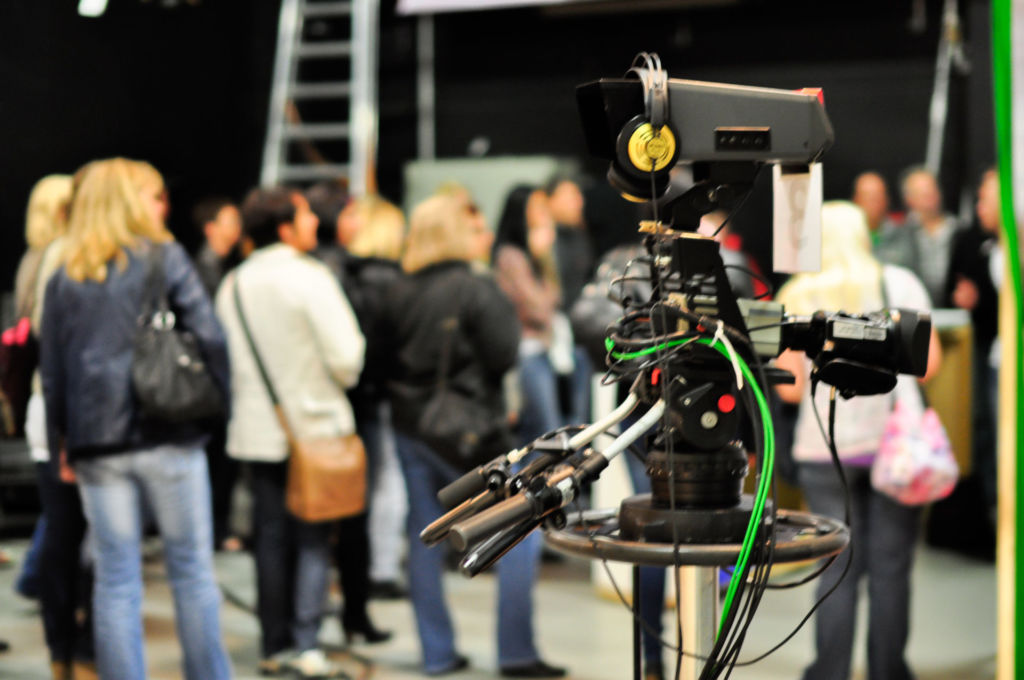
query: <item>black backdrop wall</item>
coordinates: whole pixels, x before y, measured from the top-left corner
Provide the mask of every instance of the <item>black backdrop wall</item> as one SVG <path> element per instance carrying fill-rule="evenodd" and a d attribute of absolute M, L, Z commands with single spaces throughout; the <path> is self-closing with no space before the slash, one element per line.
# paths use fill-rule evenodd
<path fill-rule="evenodd" d="M 902 167 L 923 161 L 942 2 L 926 0 L 923 24 L 912 27 L 912 3 L 875 0 L 832 2 L 746 0 L 728 3 L 660 3 L 661 9 L 642 11 L 643 3 L 619 3 L 610 8 L 522 9 L 435 16 L 436 140 L 439 157 L 464 156 L 472 139 L 487 138 L 491 154 L 539 153 L 578 157 L 600 185 L 605 168 L 586 158 L 575 109 L 574 87 L 584 81 L 622 75 L 638 51 L 658 51 L 671 76 L 785 88 L 822 86 L 837 139 L 825 162 L 825 197 L 846 197 L 855 173 L 873 167 L 894 183 Z M 81 19 L 70 0 L 7 0 L 0 5 L 0 287 L 9 289 L 23 245 L 24 208 L 32 183 L 49 172 L 70 172 L 92 158 L 124 155 L 148 160 L 165 174 L 172 198 L 171 229 L 190 247 L 199 241 L 189 221 L 192 203 L 214 192 L 239 197 L 258 179 L 279 2 L 202 2 L 167 8 L 157 1 L 112 0 L 104 17 Z M 949 209 L 956 209 L 960 193 L 993 158 L 987 1 L 975 0 L 961 5 L 971 73 L 954 77 L 942 180 Z M 401 200 L 401 166 L 416 155 L 416 18 L 395 17 L 392 0 L 383 0 L 380 42 L 380 135 L 378 173 L 382 194 Z M 762 186 L 738 217 L 737 227 L 763 261 L 769 243 L 770 192 Z M 601 236 L 606 243 L 632 238 L 629 220 L 608 222 Z"/>

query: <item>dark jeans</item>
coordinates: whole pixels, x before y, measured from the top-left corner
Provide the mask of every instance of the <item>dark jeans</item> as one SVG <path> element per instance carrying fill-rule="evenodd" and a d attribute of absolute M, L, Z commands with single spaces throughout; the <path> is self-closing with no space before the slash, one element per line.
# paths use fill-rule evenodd
<path fill-rule="evenodd" d="M 660 665 L 662 660 L 662 651 L 661 638 L 663 634 L 662 616 L 664 611 L 666 567 L 641 566 L 639 570 L 640 580 L 639 615 L 644 624 L 642 638 L 643 655 L 646 666 Z M 628 470 L 636 494 L 651 493 L 651 481 L 646 472 L 644 463 L 627 451 L 626 456 Z M 639 419 L 631 413 L 620 426 L 620 430 L 624 431 Z"/>
<path fill-rule="evenodd" d="M 257 583 L 257 612 L 261 629 L 261 651 L 265 658 L 292 647 L 302 651 L 316 647 L 327 586 L 329 566 L 329 534 L 331 523 L 308 523 L 298 520 L 289 513 L 285 505 L 286 463 L 250 463 L 253 504 L 253 525 Z"/>
<path fill-rule="evenodd" d="M 817 609 L 815 626 L 816 660 L 804 671 L 804 680 L 843 680 L 849 677 L 856 623 L 858 584 L 863 576 L 868 578 L 868 680 L 908 680 L 913 677 L 904 657 L 909 631 L 910 577 L 921 517 L 921 508 L 903 505 L 875 491 L 870 484 L 870 467 L 844 466 L 851 499 L 851 541 L 853 560 L 848 573 L 838 587 Z M 844 495 L 837 472 L 830 463 L 816 464 L 800 463 L 798 470 L 800 485 L 812 513 L 844 520 Z M 849 547 L 820 577 L 816 594 L 818 599 L 835 584 L 850 558 Z"/>
<path fill-rule="evenodd" d="M 38 566 L 41 611 L 45 636 L 52 660 L 67 663 L 75 659 L 90 660 L 94 658 L 91 608 L 92 570 L 82 568 L 82 544 L 87 526 L 77 485 L 60 482 L 50 463 L 36 463 L 39 490 L 46 520 Z"/>
<path fill-rule="evenodd" d="M 444 513 L 436 497 L 438 489 L 455 480 L 460 474 L 420 441 L 396 432 L 398 452 L 408 490 L 409 504 L 408 526 L 409 532 L 409 576 L 410 594 L 421 645 L 424 671 L 428 674 L 442 673 L 450 669 L 459 661 L 455 646 L 455 632 L 444 595 L 443 578 L 444 551 L 442 546 L 428 547 L 419 540 L 420 531 Z M 532 589 L 536 579 L 541 546 L 541 534 L 535 531 L 503 556 L 496 566 L 498 584 L 497 631 L 498 665 L 502 668 L 531 665 L 540 659 L 534 641 Z"/>

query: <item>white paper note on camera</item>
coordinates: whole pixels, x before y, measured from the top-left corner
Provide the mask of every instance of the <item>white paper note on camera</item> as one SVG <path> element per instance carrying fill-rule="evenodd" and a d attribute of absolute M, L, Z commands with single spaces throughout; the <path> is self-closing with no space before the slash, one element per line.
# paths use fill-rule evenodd
<path fill-rule="evenodd" d="M 773 269 L 777 272 L 792 273 L 821 271 L 821 215 L 823 186 L 821 163 L 814 163 L 807 166 L 789 166 L 773 165 Z"/>

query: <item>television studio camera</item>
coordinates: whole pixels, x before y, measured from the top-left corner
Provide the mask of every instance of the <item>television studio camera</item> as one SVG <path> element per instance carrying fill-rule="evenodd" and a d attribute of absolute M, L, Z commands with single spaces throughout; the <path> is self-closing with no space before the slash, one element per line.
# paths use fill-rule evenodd
<path fill-rule="evenodd" d="M 460 567 L 468 577 L 483 571 L 537 527 L 544 527 L 549 544 L 562 551 L 591 558 L 674 567 L 692 577 L 677 595 L 688 621 L 678 654 L 687 656 L 688 677 L 715 678 L 733 665 L 773 563 L 836 556 L 849 542 L 848 528 L 836 519 L 778 509 L 771 499 L 774 437 L 767 401 L 769 385 L 792 380 L 792 375 L 764 364 L 786 348 L 803 351 L 813 362 L 811 382 L 828 384 L 845 398 L 891 391 L 899 373 L 924 375 L 931 323 L 928 314 L 892 308 L 862 315 L 824 310 L 809 316 L 788 316 L 780 303 L 735 297 L 730 287 L 716 240 L 695 233 L 701 216 L 723 206 L 736 206 L 752 189 L 756 174 L 764 165 L 803 166 L 819 161 L 834 139 L 820 93 L 738 86 L 667 78 L 656 55 L 640 54 L 625 77 L 588 83 L 577 87 L 577 100 L 589 152 L 610 162 L 607 181 L 629 200 L 647 202 L 653 218 L 640 224 L 645 254 L 634 263 L 645 283 L 649 299 L 624 299 L 623 315 L 607 329 L 607 380 L 632 380 L 628 398 L 608 415 L 585 427 L 561 428 L 471 471 L 438 493 L 447 513 L 423 530 L 421 540 L 431 545 L 446 540 L 464 555 Z M 640 442 L 653 492 L 624 499 L 617 510 L 573 511 L 586 486 L 597 478 L 613 458 Z M 743 494 L 750 443 L 756 462 L 755 494 Z M 717 568 L 735 567 L 723 604 L 718 601 Z M 594 442 L 628 418 L 631 424 L 602 447 Z M 639 619 L 634 608 L 634 670 L 639 678 Z M 686 183 L 669 175 L 678 162 L 690 166 Z"/>

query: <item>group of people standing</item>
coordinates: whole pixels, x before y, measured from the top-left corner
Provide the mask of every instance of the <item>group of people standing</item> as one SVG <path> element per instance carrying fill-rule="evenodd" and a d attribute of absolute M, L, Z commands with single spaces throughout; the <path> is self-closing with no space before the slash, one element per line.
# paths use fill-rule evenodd
<path fill-rule="evenodd" d="M 977 183 L 972 219 L 958 217 L 946 211 L 938 179 L 934 173 L 921 166 L 913 166 L 902 172 L 899 188 L 906 212 L 891 213 L 887 187 L 883 178 L 875 172 L 862 173 L 854 182 L 853 201 L 867 213 L 873 253 L 880 262 L 910 269 L 924 285 L 932 307 L 963 309 L 969 314 L 973 337 L 972 376 L 972 446 L 975 475 L 985 507 L 992 516 L 996 507 L 995 452 L 996 372 L 998 364 L 998 290 L 1001 284 L 1002 253 L 1000 234 L 1001 225 L 998 172 L 993 168 L 985 169 Z"/>
<path fill-rule="evenodd" d="M 420 531 L 443 513 L 435 493 L 464 472 L 448 453 L 431 448 L 419 429 L 422 411 L 441 380 L 503 414 L 507 432 L 494 455 L 564 425 L 589 421 L 588 382 L 595 367 L 575 344 L 567 316 L 594 270 L 594 253 L 583 225 L 583 196 L 578 184 L 568 179 L 512 188 L 493 232 L 464 188 L 445 185 L 406 216 L 380 196 L 352 197 L 336 182 L 306 189 L 254 188 L 238 206 L 225 198 L 202 203 L 195 212 L 206 242 L 193 260 L 167 230 L 168 197 L 162 176 L 148 163 L 116 158 L 89 163 L 73 175 L 42 179 L 30 198 L 27 251 L 15 280 L 18 315 L 28 317 L 40 344 L 40 366 L 25 422 L 44 507 L 39 594 L 54 678 L 145 678 L 140 541 L 149 524 L 162 536 L 186 678 L 230 678 L 232 668 L 221 634 L 213 550 L 240 548 L 229 524 L 231 489 L 241 463 L 250 487 L 262 673 L 323 677 L 338 672 L 317 641 L 333 562 L 337 566 L 344 603 L 341 624 L 347 641 L 383 642 L 391 636 L 371 622 L 367 601 L 375 582 L 401 592 L 400 563 L 407 546 L 408 588 L 427 675 L 444 675 L 467 667 L 443 593 L 444 554 L 419 542 Z M 943 212 L 934 176 L 917 167 L 904 176 L 905 224 L 890 220 L 885 187 L 873 173 L 858 177 L 853 202 L 830 202 L 823 207 L 823 272 L 792 278 L 776 296 L 793 314 L 836 308 L 855 313 L 886 306 L 919 308 L 957 306 L 970 310 L 976 328 L 978 418 L 991 417 L 989 355 L 993 350 L 999 216 L 994 172 L 986 173 L 978 191 L 977 225 L 965 230 Z M 880 678 L 910 677 L 903 654 L 908 632 L 909 573 L 920 514 L 873 491 L 868 474 L 881 429 L 892 402 L 884 396 L 840 403 L 837 442 L 850 490 L 855 557 L 850 573 L 817 616 L 817 658 L 805 678 L 840 678 L 849 675 L 858 577 L 870 578 L 869 675 Z M 180 325 L 192 333 L 229 410 L 220 421 L 170 425 L 143 415 L 131 390 L 132 344 L 153 257 L 161 260 L 169 303 Z M 368 449 L 371 512 L 324 524 L 304 522 L 289 514 L 284 503 L 289 441 L 276 418 L 269 383 L 298 436 L 360 435 Z M 534 533 L 498 563 L 498 670 L 508 677 L 558 677 L 567 671 L 543 660 L 534 639 L 532 596 L 542 544 Z M 812 419 L 807 358 L 787 352 L 777 362 L 796 376 L 796 384 L 777 388 L 781 399 L 800 405 L 793 450 L 801 487 L 812 511 L 840 518 L 842 493 Z M 660 646 L 648 635 L 645 654 L 648 677 L 661 677 Z M 994 501 L 994 466 L 979 447 L 976 460 Z M 831 588 L 842 569 L 835 565 L 821 582 L 820 592 Z M 647 584 L 647 600 L 661 599 L 660 581 Z M 933 333 L 929 377 L 941 356 Z M 659 607 L 646 605 L 645 618 L 658 618 Z"/>
<path fill-rule="evenodd" d="M 159 533 L 174 599 L 184 678 L 230 678 L 231 665 L 220 630 L 220 595 L 214 574 L 213 549 L 239 549 L 229 521 L 231 489 L 240 462 L 252 497 L 251 549 L 255 557 L 262 674 L 328 678 L 339 671 L 317 642 L 333 558 L 343 594 L 342 629 L 347 641 L 381 642 L 391 637 L 369 618 L 370 574 L 399 591 L 401 554 L 408 542 L 408 585 L 422 648 L 424 673 L 438 675 L 465 668 L 442 592 L 443 555 L 420 544 L 418 532 L 441 513 L 434 493 L 462 471 L 423 441 L 416 426 L 424 400 L 394 400 L 392 395 L 436 390 L 441 352 L 451 353 L 449 381 L 504 414 L 510 448 L 564 423 L 558 412 L 586 413 L 586 393 L 572 384 L 574 346 L 560 335 L 558 358 L 555 336 L 566 284 L 583 287 L 591 252 L 581 248 L 582 195 L 573 181 L 556 182 L 549 192 L 532 187 L 530 209 L 510 199 L 497 240 L 465 190 L 448 186 L 412 210 L 407 230 L 402 211 L 380 197 L 349 197 L 341 185 L 327 182 L 304 191 L 282 187 L 254 188 L 238 206 L 218 199 L 197 206 L 196 215 L 207 239 L 193 261 L 166 228 L 169 200 L 161 175 L 148 163 L 116 157 L 89 163 L 62 183 L 49 218 L 52 236 L 35 243 L 23 261 L 18 296 L 28 291 L 41 356 L 30 441 L 37 453 L 46 525 L 42 610 L 55 678 L 80 678 L 95 668 L 102 678 L 140 678 L 146 675 L 142 619 L 142 539 L 148 525 Z M 218 421 L 172 425 L 144 415 L 131 391 L 133 344 L 152 261 L 161 262 L 168 300 L 178 325 L 192 334 L 230 415 Z M 360 434 L 368 453 L 372 512 L 333 522 L 307 523 L 289 514 L 284 503 L 289 442 L 274 413 L 270 384 L 296 437 Z M 510 677 L 555 677 L 566 671 L 542 661 L 533 639 L 531 594 L 539 562 L 540 538 L 534 535 L 499 565 L 498 666 Z M 573 268 L 562 278 L 556 254 L 561 241 Z M 93 564 L 94 584 L 80 579 L 81 555 Z M 552 214 L 560 202 L 574 224 L 558 226 Z M 443 321 L 457 318 L 455 338 L 446 338 Z M 509 373 L 518 373 L 520 389 L 510 389 Z"/>

